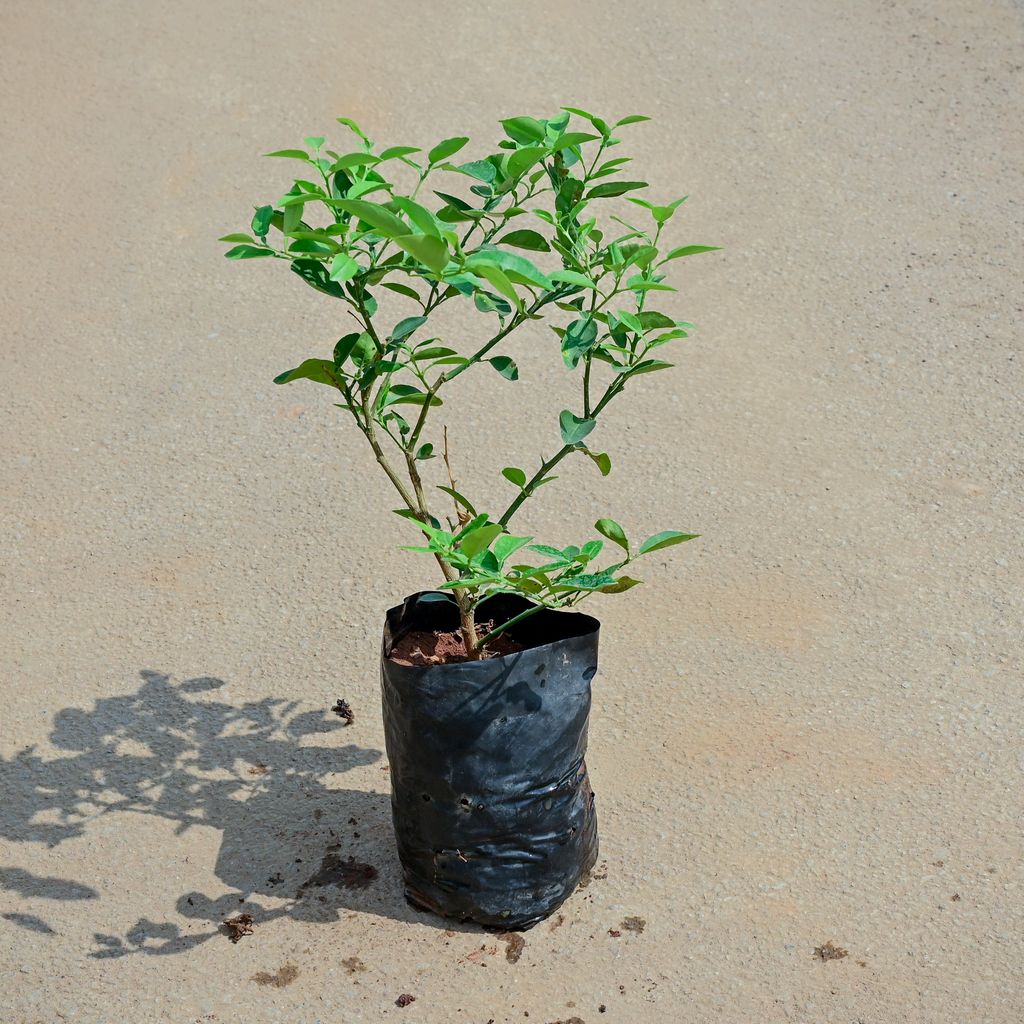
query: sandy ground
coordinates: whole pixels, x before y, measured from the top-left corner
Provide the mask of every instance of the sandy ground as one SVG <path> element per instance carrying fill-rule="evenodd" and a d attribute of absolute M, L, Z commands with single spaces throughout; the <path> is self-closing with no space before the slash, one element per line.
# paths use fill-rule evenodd
<path fill-rule="evenodd" d="M 1006 2 L 591 3 L 3 3 L 3 347 L 0 648 L 3 652 L 0 836 L 0 1018 L 7 1024 L 62 1021 L 285 1022 L 783 1022 L 1012 1024 L 1024 1018 L 1021 414 L 1022 11 Z M 403 903 L 390 833 L 376 662 L 383 608 L 433 579 L 428 563 L 395 547 L 410 540 L 365 449 L 316 386 L 272 387 L 271 376 L 337 338 L 336 309 L 275 265 L 226 263 L 216 236 L 244 226 L 252 201 L 281 192 L 285 168 L 256 154 L 295 143 L 349 113 L 384 141 L 419 144 L 460 133 L 496 140 L 499 116 L 552 113 L 561 102 L 657 119 L 631 134 L 638 168 L 664 198 L 692 195 L 674 237 L 726 246 L 724 253 L 683 263 L 685 287 L 666 307 L 701 325 L 674 374 L 645 378 L 602 429 L 617 466 L 605 487 L 591 465 L 571 465 L 522 522 L 544 537 L 573 541 L 599 515 L 614 515 L 637 533 L 676 526 L 704 537 L 645 568 L 649 585 L 600 606 L 605 627 L 589 757 L 603 834 L 599 877 L 527 936 L 517 963 L 495 937 L 415 912 Z M 519 408 L 527 388 L 468 374 L 453 407 L 476 451 L 454 451 L 463 481 L 479 495 L 508 494 L 494 469 L 549 447 L 565 378 L 553 370 L 550 334 L 533 333 L 513 346 L 537 405 Z M 335 844 L 380 872 L 369 886 L 292 899 Z M 241 909 L 255 916 L 255 933 L 234 946 L 218 923 Z M 344 695 L 359 717 L 347 730 L 324 710 Z M 850 955 L 823 963 L 813 949 L 831 939 Z"/>

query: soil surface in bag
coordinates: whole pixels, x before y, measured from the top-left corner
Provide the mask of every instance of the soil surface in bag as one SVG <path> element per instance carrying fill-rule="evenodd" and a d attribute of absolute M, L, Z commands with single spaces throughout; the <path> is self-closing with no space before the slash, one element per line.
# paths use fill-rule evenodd
<path fill-rule="evenodd" d="M 595 863 L 598 851 L 594 798 L 585 765 L 591 681 L 597 672 L 598 620 L 578 613 L 541 611 L 503 633 L 519 649 L 484 660 L 407 666 L 390 659 L 410 635 L 458 631 L 458 614 L 453 602 L 421 601 L 419 593 L 388 612 L 381 660 L 385 735 L 390 767 L 395 834 L 409 901 L 439 914 L 505 930 L 529 928 L 556 910 Z M 503 594 L 482 604 L 480 620 L 503 623 L 529 606 L 522 598 Z"/>
<path fill-rule="evenodd" d="M 390 660 L 402 665 L 415 666 L 425 666 L 463 661 L 467 661 L 465 642 L 460 630 L 443 631 L 439 630 L 411 630 L 396 642 L 390 653 Z M 513 653 L 522 649 L 522 645 L 513 640 L 508 633 L 503 633 L 489 641 L 485 649 L 485 657 L 497 657 Z M 492 620 L 484 623 L 478 623 L 476 630 L 478 638 L 482 638 L 498 625 Z"/>

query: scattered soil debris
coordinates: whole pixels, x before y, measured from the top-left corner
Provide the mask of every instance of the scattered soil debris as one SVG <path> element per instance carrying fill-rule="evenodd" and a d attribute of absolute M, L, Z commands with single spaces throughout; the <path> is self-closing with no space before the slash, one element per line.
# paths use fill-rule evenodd
<path fill-rule="evenodd" d="M 337 853 L 329 852 L 324 855 L 320 869 L 300 886 L 299 896 L 308 888 L 334 885 L 347 889 L 360 889 L 368 887 L 378 876 L 378 871 L 373 865 L 357 861 L 351 856 L 344 860 Z"/>
<path fill-rule="evenodd" d="M 940 868 L 944 867 L 944 860 L 937 860 L 932 863 L 934 867 Z"/>
<path fill-rule="evenodd" d="M 277 872 L 273 875 L 267 878 L 267 886 L 275 886 L 282 883 L 284 879 L 280 872 Z"/>
<path fill-rule="evenodd" d="M 585 871 L 580 878 L 577 888 L 581 890 L 587 888 L 590 884 L 593 878 L 593 877 L 590 871 Z"/>
<path fill-rule="evenodd" d="M 395 1001 L 395 1005 L 402 1009 L 415 1001 L 416 997 L 407 993 L 402 993 Z"/>
<path fill-rule="evenodd" d="M 561 1020 L 550 1022 L 550 1024 L 586 1024 L 579 1016 L 574 1016 L 563 1020 Z"/>
<path fill-rule="evenodd" d="M 607 1009 L 605 1004 L 600 1004 L 598 1008 L 598 1012 L 602 1014 L 606 1012 L 606 1008 Z"/>
<path fill-rule="evenodd" d="M 634 916 L 625 918 L 621 923 L 619 927 L 624 930 L 633 932 L 637 934 L 642 934 L 646 927 L 646 920 L 640 917 Z"/>
<path fill-rule="evenodd" d="M 239 942 L 242 937 L 253 934 L 253 919 L 250 914 L 239 914 L 227 919 L 223 923 L 228 930 L 228 938 L 234 943 Z"/>
<path fill-rule="evenodd" d="M 954 893 L 951 897 L 951 901 L 955 902 L 959 902 L 961 899 L 959 893 Z"/>
<path fill-rule="evenodd" d="M 855 962 L 857 963 L 857 965 L 863 968 L 867 968 L 867 962 L 863 960 L 859 960 Z"/>
<path fill-rule="evenodd" d="M 562 913 L 558 913 L 557 917 L 549 924 L 549 931 L 553 932 L 563 924 L 565 920 L 565 915 Z"/>
<path fill-rule="evenodd" d="M 274 974 L 262 971 L 252 976 L 251 980 L 262 986 L 270 986 L 278 988 L 282 988 L 293 982 L 300 972 L 294 964 L 286 963 Z"/>
<path fill-rule="evenodd" d="M 347 726 L 353 724 L 355 720 L 355 715 L 349 703 L 343 699 L 338 699 L 332 709 L 333 713 L 344 720 Z"/>
<path fill-rule="evenodd" d="M 620 930 L 609 928 L 608 931 L 608 935 L 614 938 L 619 938 L 622 934 Z"/>
<path fill-rule="evenodd" d="M 318 821 L 322 818 L 324 811 L 320 808 L 316 808 L 313 812 L 314 819 Z"/>
<path fill-rule="evenodd" d="M 518 962 L 525 946 L 525 938 L 520 934 L 512 932 L 506 932 L 498 935 L 497 938 L 506 943 L 506 951 L 505 955 L 508 962 L 513 964 Z"/>
<path fill-rule="evenodd" d="M 844 958 L 849 955 L 848 950 L 837 946 L 830 940 L 814 949 L 814 955 L 823 961 L 835 960 Z"/>
<path fill-rule="evenodd" d="M 256 776 L 261 776 L 267 773 L 268 769 L 267 765 L 261 762 L 257 762 L 248 769 L 248 774 Z"/>
<path fill-rule="evenodd" d="M 366 967 L 362 960 L 357 956 L 352 956 L 341 961 L 342 965 L 346 970 L 349 975 L 365 971 Z"/>

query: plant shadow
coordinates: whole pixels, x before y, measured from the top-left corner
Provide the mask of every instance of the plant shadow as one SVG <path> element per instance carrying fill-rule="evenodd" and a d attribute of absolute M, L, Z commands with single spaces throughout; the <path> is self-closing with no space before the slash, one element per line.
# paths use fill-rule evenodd
<path fill-rule="evenodd" d="M 348 727 L 325 711 L 299 711 L 299 702 L 270 697 L 237 705 L 214 699 L 224 681 L 205 677 L 174 683 L 168 675 L 146 669 L 135 692 L 98 700 L 90 711 L 69 707 L 55 714 L 50 740 L 61 753 L 42 757 L 33 745 L 0 762 L 0 836 L 9 841 L 43 843 L 50 847 L 87 834 L 91 823 L 115 811 L 154 816 L 175 822 L 178 837 L 199 826 L 221 830 L 222 842 L 212 870 L 228 891 L 211 894 L 190 890 L 176 899 L 176 912 L 194 922 L 188 926 L 142 918 L 123 935 L 96 934 L 92 957 L 107 958 L 133 954 L 164 955 L 184 952 L 227 931 L 223 920 L 240 913 L 250 915 L 255 928 L 281 917 L 313 923 L 337 922 L 343 913 L 357 911 L 444 928 L 458 926 L 413 909 L 404 900 L 401 873 L 395 852 L 388 794 L 328 786 L 332 776 L 382 761 L 382 751 L 353 744 L 327 745 L 321 738 Z M 96 899 L 99 895 L 89 884 L 63 879 L 38 877 L 17 867 L 0 868 L 0 887 L 19 896 L 58 900 Z M 7 923 L 45 935 L 58 934 L 46 921 L 28 913 L 3 914 Z M 165 848 L 167 862 L 187 863 L 190 845 L 184 837 L 179 848 Z"/>

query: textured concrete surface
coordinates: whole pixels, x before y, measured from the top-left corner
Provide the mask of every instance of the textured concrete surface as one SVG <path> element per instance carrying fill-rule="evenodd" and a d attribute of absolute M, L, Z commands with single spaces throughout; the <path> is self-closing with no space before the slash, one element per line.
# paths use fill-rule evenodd
<path fill-rule="evenodd" d="M 0 648 L 3 652 L 0 783 L 0 1016 L 5 1022 L 136 1021 L 679 1022 L 1012 1023 L 1023 1019 L 1021 591 L 1022 11 L 1003 1 L 592 3 L 8 3 L 3 5 L 3 346 Z M 606 626 L 589 758 L 602 816 L 602 870 L 553 922 L 529 932 L 517 963 L 497 938 L 415 913 L 401 901 L 388 819 L 375 660 L 383 608 L 431 578 L 429 565 L 395 547 L 408 539 L 365 449 L 314 385 L 273 388 L 270 377 L 337 338 L 336 310 L 277 266 L 227 264 L 215 237 L 243 225 L 252 201 L 277 194 L 286 169 L 255 157 L 354 115 L 379 139 L 417 145 L 457 133 L 493 138 L 499 116 L 553 111 L 561 102 L 656 118 L 631 132 L 638 168 L 663 196 L 692 195 L 674 237 L 726 245 L 726 252 L 683 264 L 685 288 L 667 307 L 701 325 L 674 374 L 644 378 L 601 430 L 617 466 L 605 487 L 591 465 L 571 465 L 523 521 L 536 533 L 570 542 L 601 513 L 639 532 L 673 526 L 704 536 L 646 569 L 647 586 L 599 607 Z M 549 446 L 565 379 L 541 331 L 514 346 L 538 403 L 522 409 L 526 387 L 468 374 L 453 406 L 475 448 L 454 451 L 462 479 L 493 503 L 507 490 L 493 469 Z M 333 844 L 380 872 L 368 886 L 293 899 Z M 234 946 L 217 925 L 239 910 L 254 915 L 255 932 Z M 359 716 L 347 730 L 323 711 L 343 695 Z M 850 955 L 823 963 L 813 950 L 830 939 Z"/>

